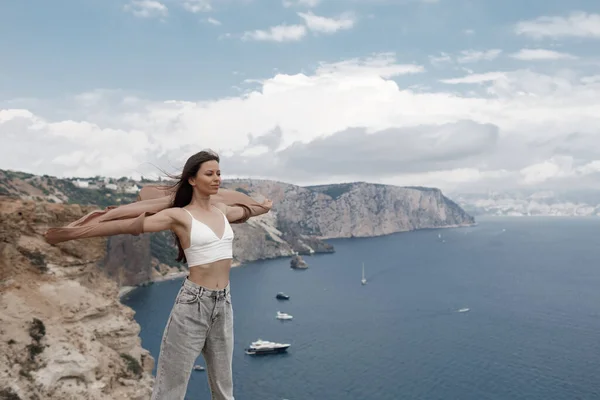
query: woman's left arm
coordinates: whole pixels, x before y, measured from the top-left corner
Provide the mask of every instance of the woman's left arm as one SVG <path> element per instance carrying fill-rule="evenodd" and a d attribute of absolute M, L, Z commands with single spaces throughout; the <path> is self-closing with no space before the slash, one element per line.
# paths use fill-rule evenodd
<path fill-rule="evenodd" d="M 235 205 L 233 206 L 229 206 L 223 203 L 219 203 L 215 205 L 223 212 L 230 223 L 242 222 L 247 220 L 249 216 L 247 216 L 248 211 L 244 207 Z M 254 207 L 252 211 L 252 217 L 257 216 L 269 212 L 272 207 L 272 201 L 266 198 L 260 205 L 260 209 Z"/>

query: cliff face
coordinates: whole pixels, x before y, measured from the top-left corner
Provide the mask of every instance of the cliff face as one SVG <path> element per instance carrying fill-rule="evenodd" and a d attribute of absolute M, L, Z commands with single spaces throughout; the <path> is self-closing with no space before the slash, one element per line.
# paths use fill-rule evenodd
<path fill-rule="evenodd" d="M 117 285 L 98 269 L 97 264 L 106 258 L 106 239 L 89 239 L 50 246 L 43 239 L 42 234 L 49 225 L 65 224 L 78 218 L 91 209 L 79 206 L 29 202 L 0 196 L 0 396 L 16 399 L 98 399 L 148 399 L 151 391 L 153 360 L 149 353 L 140 346 L 139 326 L 133 319 L 133 311 L 119 303 Z"/>
<path fill-rule="evenodd" d="M 106 255 L 99 265 L 103 269 L 109 277 L 116 281 L 119 286 L 134 286 L 149 281 L 152 277 L 150 238 L 150 234 L 143 234 L 138 236 L 128 235 L 120 235 L 107 238 L 107 244 Z"/>
<path fill-rule="evenodd" d="M 251 193 L 259 193 L 273 199 L 277 221 L 276 225 L 283 231 L 294 230 L 296 235 L 314 240 L 321 239 L 376 236 L 419 229 L 461 226 L 473 224 L 475 220 L 466 213 L 455 203 L 447 198 L 437 189 L 400 187 L 362 183 L 357 183 L 308 187 L 302 187 L 269 181 L 236 181 L 236 185 Z M 303 240 L 304 247 L 310 247 L 309 240 Z"/>

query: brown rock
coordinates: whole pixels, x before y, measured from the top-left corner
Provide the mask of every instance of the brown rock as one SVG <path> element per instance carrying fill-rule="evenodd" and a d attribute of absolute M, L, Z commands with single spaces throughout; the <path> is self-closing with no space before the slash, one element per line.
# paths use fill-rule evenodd
<path fill-rule="evenodd" d="M 117 284 L 98 269 L 97 264 L 110 257 L 106 255 L 106 238 L 90 239 L 53 246 L 46 244 L 41 235 L 50 224 L 64 224 L 76 219 L 89 210 L 85 207 L 31 202 L 0 196 L 0 325 L 0 387 L 9 388 L 22 398 L 96 400 L 149 399 L 153 382 L 151 374 L 154 362 L 150 354 L 140 346 L 139 325 L 133 320 L 133 311 L 119 302 Z M 141 364 L 143 371 L 141 376 L 126 376 L 126 366 L 121 354 L 128 354 Z M 31 336 L 29 327 L 34 318 L 41 320 L 44 327 L 41 335 Z M 119 379 L 126 383 L 118 385 Z"/>

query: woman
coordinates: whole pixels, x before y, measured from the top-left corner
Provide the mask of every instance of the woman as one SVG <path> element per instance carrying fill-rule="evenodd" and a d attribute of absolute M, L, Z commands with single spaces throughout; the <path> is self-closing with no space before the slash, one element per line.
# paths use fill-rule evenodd
<path fill-rule="evenodd" d="M 232 243 L 234 235 L 228 221 L 237 221 L 244 216 L 244 208 L 237 206 L 228 206 L 222 203 L 210 204 L 211 195 L 217 194 L 221 181 L 218 156 L 207 152 L 199 152 L 187 161 L 177 184 L 173 206 L 145 219 L 143 226 L 144 233 L 170 230 L 175 233 L 179 252 L 178 261 L 187 261 L 189 268 L 189 276 L 184 282 L 177 296 L 163 335 L 152 399 L 183 399 L 194 361 L 201 352 L 205 359 L 212 398 L 216 400 L 234 400 L 232 376 L 233 332 L 233 318 L 229 285 L 229 276 L 232 260 Z M 266 200 L 262 203 L 267 211 L 272 207 L 271 201 Z"/>
<path fill-rule="evenodd" d="M 45 235 L 50 244 L 83 237 L 102 236 L 125 233 L 134 234 L 171 230 L 174 234 L 179 252 L 177 260 L 188 263 L 189 273 L 177 296 L 163 334 L 152 399 L 169 400 L 184 399 L 194 361 L 201 352 L 206 362 L 209 384 L 213 400 L 233 400 L 232 365 L 233 343 L 233 317 L 229 287 L 229 276 L 232 260 L 232 243 L 234 235 L 229 222 L 243 222 L 250 217 L 266 213 L 272 208 L 272 202 L 267 199 L 259 204 L 248 197 L 237 192 L 219 190 L 221 179 L 218 156 L 212 152 L 203 151 L 189 157 L 177 182 L 171 189 L 176 191 L 166 208 L 163 195 L 170 192 L 146 191 L 146 200 L 106 211 L 91 213 L 66 227 L 50 229 Z"/>

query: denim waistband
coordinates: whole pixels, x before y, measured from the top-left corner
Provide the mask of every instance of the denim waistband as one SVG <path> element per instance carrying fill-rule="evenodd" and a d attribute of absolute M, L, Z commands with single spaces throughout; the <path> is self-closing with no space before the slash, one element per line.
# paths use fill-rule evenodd
<path fill-rule="evenodd" d="M 214 290 L 206 288 L 191 281 L 186 277 L 183 282 L 182 285 L 192 292 L 196 293 L 201 296 L 201 295 L 212 297 L 225 296 L 230 293 L 230 283 L 228 282 L 227 286 L 223 289 L 218 290 Z"/>

